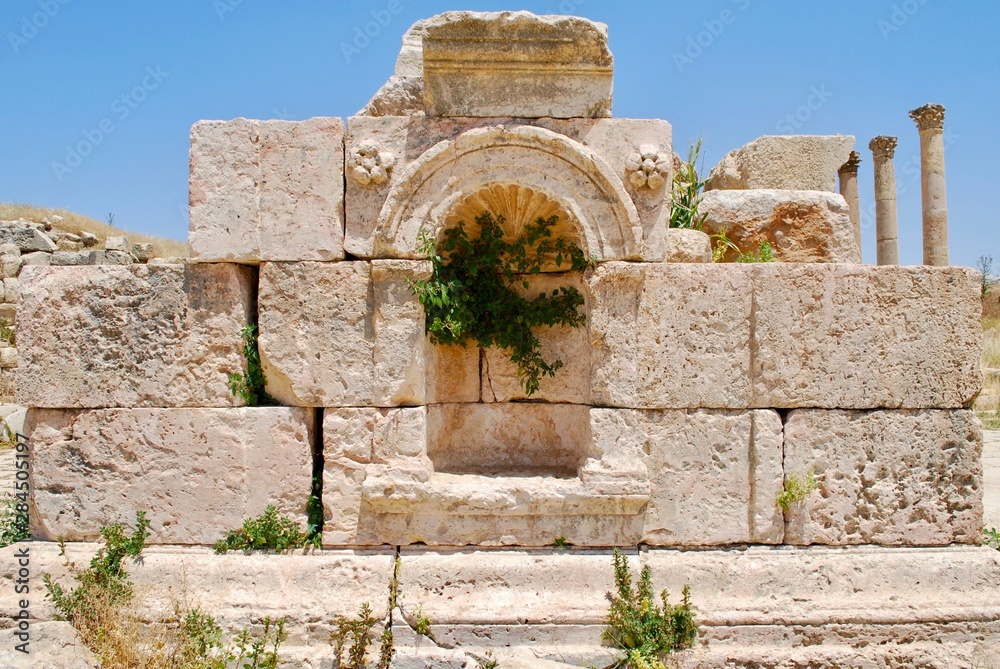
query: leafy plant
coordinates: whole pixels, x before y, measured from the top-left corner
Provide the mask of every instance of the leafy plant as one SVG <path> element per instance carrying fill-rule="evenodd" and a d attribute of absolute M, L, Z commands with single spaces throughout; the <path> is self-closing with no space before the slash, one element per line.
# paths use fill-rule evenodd
<path fill-rule="evenodd" d="M 564 549 L 568 550 L 573 548 L 573 544 L 568 541 L 563 535 L 554 539 L 551 545 L 553 548 L 560 549 Z"/>
<path fill-rule="evenodd" d="M 419 634 L 431 638 L 431 629 L 432 621 L 428 616 L 424 615 L 422 609 L 418 608 L 415 615 L 415 624 L 414 629 Z"/>
<path fill-rule="evenodd" d="M 802 502 L 812 494 L 817 488 L 817 484 L 814 472 L 811 467 L 806 473 L 804 477 L 792 472 L 785 479 L 783 490 L 777 497 L 777 503 L 783 510 L 787 511 L 792 504 Z"/>
<path fill-rule="evenodd" d="M 984 545 L 1000 550 L 1000 532 L 995 528 L 984 528 L 983 533 L 985 536 Z"/>
<path fill-rule="evenodd" d="M 372 613 L 371 605 L 363 602 L 359 614 L 354 619 L 338 616 L 335 622 L 335 628 L 331 635 L 331 643 L 334 647 L 334 669 L 368 669 L 367 658 L 368 650 L 374 640 L 374 628 L 381 623 L 384 628 L 379 636 L 379 653 L 376 669 L 389 669 L 395 652 L 392 628 L 393 613 L 399 601 L 399 575 L 401 560 L 397 557 L 394 564 L 394 572 L 390 583 L 387 618 L 383 619 L 376 618 Z M 426 627 L 429 636 L 430 622 L 427 618 Z M 346 663 L 343 655 L 347 651 Z"/>
<path fill-rule="evenodd" d="M 261 516 L 245 520 L 241 530 L 230 531 L 224 539 L 220 539 L 214 546 L 215 552 L 221 554 L 234 550 L 273 550 L 279 552 L 310 546 L 319 548 L 321 544 L 321 535 L 315 534 L 311 536 L 301 531 L 298 524 L 284 516 L 279 516 L 274 505 L 268 505 Z"/>
<path fill-rule="evenodd" d="M 277 405 L 277 401 L 265 392 L 266 383 L 260 360 L 258 344 L 258 329 L 256 325 L 248 324 L 242 328 L 240 333 L 243 340 L 243 354 L 246 365 L 246 373 L 232 373 L 229 377 L 229 387 L 234 396 L 242 398 L 247 406 L 272 406 Z"/>
<path fill-rule="evenodd" d="M 739 254 L 741 253 L 739 248 L 728 236 L 725 230 L 713 234 L 709 236 L 713 251 L 713 263 L 719 263 L 723 262 L 727 252 L 731 250 Z"/>
<path fill-rule="evenodd" d="M 0 503 L 0 548 L 8 546 L 19 541 L 25 540 L 30 537 L 29 527 L 28 504 L 11 493 L 7 493 Z"/>
<path fill-rule="evenodd" d="M 495 347 L 510 352 L 510 359 L 517 367 L 518 378 L 528 396 L 538 391 L 541 376 L 553 377 L 563 363 L 559 360 L 549 363 L 541 356 L 541 342 L 534 331 L 536 327 L 561 325 L 575 327 L 585 324 L 586 316 L 577 309 L 584 304 L 584 297 L 574 287 L 562 287 L 529 300 L 516 293 L 515 285 L 531 288 L 527 276 L 539 274 L 546 261 L 575 272 L 593 265 L 578 246 L 564 239 L 551 239 L 551 229 L 557 222 L 556 215 L 524 226 L 522 234 L 512 242 L 504 241 L 503 219 L 486 212 L 475 219 L 482 231 L 477 239 L 469 239 L 464 222 L 445 230 L 439 243 L 423 232 L 420 238 L 420 253 L 432 261 L 433 272 L 428 280 L 409 280 L 410 287 L 426 311 L 426 332 L 435 344 L 461 346 L 473 341 L 483 348 Z"/>
<path fill-rule="evenodd" d="M 738 263 L 768 263 L 776 261 L 773 251 L 773 247 L 766 241 L 762 241 L 759 245 L 757 252 L 740 253 L 735 261 Z"/>
<path fill-rule="evenodd" d="M 235 658 L 235 666 L 241 669 L 277 669 L 279 660 L 278 652 L 282 642 L 288 638 L 284 630 L 285 618 L 274 620 L 268 616 L 263 619 L 264 628 L 260 637 L 254 637 L 246 628 L 238 634 L 235 641 L 236 649 L 238 653 Z M 272 650 L 266 650 L 270 643 Z"/>
<path fill-rule="evenodd" d="M 990 281 L 990 277 L 993 267 L 993 256 L 980 256 L 977 262 L 977 268 L 980 272 L 981 276 L 981 296 L 985 297 L 991 289 Z"/>
<path fill-rule="evenodd" d="M 492 650 L 486 650 L 483 658 L 477 659 L 477 669 L 498 669 L 499 665 L 495 659 Z"/>
<path fill-rule="evenodd" d="M 16 335 L 15 330 L 12 326 L 6 325 L 0 325 L 0 341 L 4 341 L 13 346 L 16 346 Z"/>
<path fill-rule="evenodd" d="M 324 516 L 322 501 L 321 497 L 322 489 L 322 483 L 321 476 L 313 476 L 310 496 L 308 497 L 306 507 L 307 520 L 308 524 L 306 533 L 309 539 L 314 540 L 318 540 L 321 545 Z"/>
<path fill-rule="evenodd" d="M 699 178 L 697 164 L 703 140 L 699 139 L 695 143 L 689 146 L 687 161 L 682 163 L 673 178 L 671 186 L 672 197 L 669 228 L 685 228 L 701 230 L 708 214 L 699 214 L 699 208 L 702 198 L 702 192 L 705 182 Z"/>
<path fill-rule="evenodd" d="M 626 651 L 625 655 L 612 664 L 610 668 L 639 668 L 664 669 L 662 657 L 671 653 L 693 647 L 697 632 L 697 625 L 694 621 L 690 600 L 690 587 L 684 586 L 681 604 L 671 605 L 668 601 L 668 593 L 664 589 L 660 594 L 661 605 L 654 601 L 651 579 L 651 571 L 648 566 L 642 569 L 637 583 L 633 587 L 633 577 L 626 557 L 616 548 L 614 554 L 614 572 L 616 593 L 608 594 L 611 604 L 606 621 L 607 627 L 602 637 L 614 647 Z"/>

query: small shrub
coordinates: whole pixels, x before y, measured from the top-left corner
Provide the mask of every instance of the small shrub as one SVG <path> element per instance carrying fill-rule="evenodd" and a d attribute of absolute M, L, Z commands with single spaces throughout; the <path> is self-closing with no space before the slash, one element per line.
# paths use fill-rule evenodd
<path fill-rule="evenodd" d="M 27 502 L 8 492 L 0 503 L 0 548 L 8 546 L 19 541 L 27 540 L 30 536 L 29 525 L 28 507 Z"/>
<path fill-rule="evenodd" d="M 243 340 L 243 354 L 246 366 L 246 373 L 232 373 L 229 377 L 229 388 L 232 393 L 243 400 L 247 406 L 273 406 L 278 403 L 265 390 L 266 383 L 260 360 L 258 344 L 258 329 L 256 325 L 250 324 L 243 327 L 240 333 Z"/>
<path fill-rule="evenodd" d="M 220 539 L 214 546 L 215 552 L 221 554 L 234 550 L 271 550 L 281 552 L 309 546 L 319 548 L 321 544 L 321 535 L 310 535 L 301 531 L 297 523 L 284 516 L 279 516 L 274 505 L 268 505 L 261 516 L 245 520 L 241 530 L 230 531 L 224 539 Z"/>
<path fill-rule="evenodd" d="M 568 550 L 573 548 L 573 544 L 568 541 L 565 537 L 561 536 L 554 539 L 551 545 L 554 548 L 559 549 L 563 549 Z"/>
<path fill-rule="evenodd" d="M 740 253 L 735 261 L 738 263 L 766 263 L 775 262 L 776 259 L 773 252 L 773 247 L 766 241 L 762 241 L 759 245 L 757 252 Z"/>
<path fill-rule="evenodd" d="M 431 629 L 432 621 L 428 616 L 424 615 L 422 609 L 418 608 L 415 615 L 415 624 L 414 629 L 419 634 L 426 637 L 431 638 Z"/>
<path fill-rule="evenodd" d="M 703 140 L 699 139 L 696 143 L 689 146 L 688 157 L 687 161 L 683 163 L 674 176 L 671 185 L 672 196 L 669 228 L 685 228 L 701 230 L 708 214 L 699 214 L 699 208 L 702 198 L 702 192 L 705 182 L 699 178 L 697 164 Z"/>
<path fill-rule="evenodd" d="M 1000 550 L 1000 532 L 995 528 L 984 528 L 983 533 L 985 537 L 984 540 L 984 545 Z"/>
<path fill-rule="evenodd" d="M 495 659 L 492 650 L 487 650 L 484 654 L 484 658 L 477 659 L 477 669 L 498 669 L 498 663 Z"/>
<path fill-rule="evenodd" d="M 991 289 L 990 278 L 993 267 L 993 256 L 980 256 L 977 262 L 977 268 L 980 272 L 981 276 L 981 296 L 985 298 Z"/>
<path fill-rule="evenodd" d="M 611 668 L 654 669 L 664 669 L 663 656 L 692 647 L 697 634 L 697 626 L 694 620 L 690 600 L 690 588 L 684 586 L 681 604 L 671 605 L 668 601 L 668 593 L 664 589 L 660 595 L 661 605 L 657 605 L 653 596 L 650 568 L 644 566 L 635 587 L 627 559 L 619 550 L 615 548 L 614 559 L 615 594 L 609 594 L 611 605 L 606 621 L 607 627 L 602 637 L 614 647 L 626 651 L 625 655 L 612 664 Z"/>
<path fill-rule="evenodd" d="M 804 477 L 793 472 L 788 475 L 785 480 L 783 489 L 777 498 L 777 503 L 783 510 L 787 511 L 792 504 L 798 503 L 803 501 L 811 495 L 817 488 L 817 483 L 815 477 L 814 471 L 810 468 L 806 473 Z"/>
<path fill-rule="evenodd" d="M 522 234 L 512 242 L 504 242 L 503 217 L 496 219 L 488 211 L 476 218 L 482 232 L 477 239 L 469 239 L 463 223 L 444 231 L 439 243 L 422 232 L 420 252 L 432 262 L 432 276 L 426 280 L 409 280 L 409 286 L 426 311 L 426 330 L 434 344 L 462 346 L 474 340 L 482 348 L 495 347 L 509 352 L 521 385 L 529 396 L 538 391 L 541 376 L 553 377 L 563 364 L 560 359 L 549 363 L 541 356 L 541 341 L 535 333 L 537 327 L 562 325 L 576 328 L 585 324 L 585 315 L 577 310 L 585 301 L 577 289 L 566 286 L 528 301 L 513 289 L 520 283 L 525 290 L 531 286 L 527 277 L 538 274 L 549 260 L 569 271 L 582 271 L 593 264 L 579 247 L 564 239 L 551 239 L 551 229 L 557 222 L 556 215 L 525 226 Z"/>
<path fill-rule="evenodd" d="M 399 575 L 401 560 L 397 557 L 394 564 L 394 572 L 390 583 L 388 603 L 388 613 L 386 619 L 378 619 L 372 613 L 371 605 L 363 602 L 359 614 L 354 619 L 338 616 L 335 622 L 335 628 L 331 635 L 331 643 L 334 648 L 334 669 L 367 669 L 368 665 L 367 660 L 368 650 L 375 638 L 375 628 L 381 624 L 383 629 L 379 636 L 379 654 L 375 668 L 380 669 L 389 669 L 395 652 L 392 628 L 393 613 L 399 601 Z M 429 636 L 430 620 L 426 619 L 427 632 Z M 346 664 L 344 655 L 347 651 Z"/>

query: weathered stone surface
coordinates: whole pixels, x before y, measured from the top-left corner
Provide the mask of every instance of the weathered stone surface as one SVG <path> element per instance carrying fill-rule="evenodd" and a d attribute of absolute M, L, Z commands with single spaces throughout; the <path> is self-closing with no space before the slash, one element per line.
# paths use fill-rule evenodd
<path fill-rule="evenodd" d="M 5 369 L 10 369 L 18 367 L 18 355 L 17 348 L 8 346 L 0 348 L 0 368 Z"/>
<path fill-rule="evenodd" d="M 232 406 L 237 402 L 228 386 L 229 374 L 243 371 L 241 328 L 249 321 L 251 306 L 251 274 L 248 268 L 224 264 L 111 267 L 26 267 L 21 274 L 22 299 L 18 335 L 21 373 L 17 386 L 19 402 L 26 406 L 55 408 Z"/>
<path fill-rule="evenodd" d="M 420 20 L 409 28 L 402 38 L 402 47 L 397 59 L 394 73 L 362 110 L 358 111 L 358 116 L 403 116 L 424 115 L 423 69 L 423 53 L 422 40 L 424 32 L 424 21 Z"/>
<path fill-rule="evenodd" d="M 751 363 L 750 330 L 753 297 L 750 267 L 737 265 L 691 264 L 647 264 L 605 263 L 587 277 L 590 314 L 589 327 L 592 346 L 592 403 L 604 406 L 634 408 L 745 408 L 749 404 L 751 383 L 747 373 Z"/>
<path fill-rule="evenodd" d="M 595 448 L 605 451 L 616 442 L 630 444 L 637 452 L 648 473 L 651 493 L 649 505 L 644 514 L 643 544 L 660 546 L 685 545 L 694 546 L 745 543 L 780 543 L 783 536 L 783 518 L 774 500 L 782 488 L 782 442 L 780 417 L 772 411 L 733 412 L 729 411 L 642 411 L 611 409 L 593 409 L 590 415 Z"/>
<path fill-rule="evenodd" d="M 415 405 L 439 402 L 475 402 L 480 400 L 480 351 L 473 344 L 465 347 L 433 345 L 425 332 L 424 310 L 410 288 L 407 281 L 426 278 L 430 275 L 430 263 L 423 261 L 393 260 L 377 260 L 372 262 L 372 279 L 374 299 L 373 332 L 374 378 L 373 382 L 374 402 L 377 406 Z"/>
<path fill-rule="evenodd" d="M 105 242 L 105 251 L 114 251 L 131 252 L 131 242 L 127 237 L 121 236 L 108 236 Z"/>
<path fill-rule="evenodd" d="M 299 263 L 266 263 L 260 268 L 259 287 L 259 351 L 269 393 L 285 405 L 322 407 L 371 405 L 373 396 L 373 348 L 370 262 L 321 263 L 303 262 Z"/>
<path fill-rule="evenodd" d="M 57 249 L 57 245 L 49 237 L 39 230 L 31 227 L 8 227 L 0 226 L 0 244 L 12 244 L 18 247 L 21 253 L 26 253 L 42 251 L 50 253 Z"/>
<path fill-rule="evenodd" d="M 786 477 L 794 473 L 802 476 L 812 468 L 818 485 L 817 492 L 789 508 L 786 525 L 786 543 L 827 544 L 945 545 L 953 543 L 980 544 L 983 515 L 981 462 L 982 436 L 980 424 L 972 411 L 852 411 L 796 410 L 789 413 L 785 426 L 784 468 Z"/>
<path fill-rule="evenodd" d="M 123 251 L 111 250 L 104 253 L 104 263 L 110 265 L 128 265 L 134 263 L 135 260 L 130 253 Z"/>
<path fill-rule="evenodd" d="M 300 122 L 236 120 L 227 122 L 203 121 L 191 128 L 190 239 L 192 260 L 204 262 L 223 261 L 253 263 L 264 261 L 339 260 L 343 258 L 343 220 L 344 124 L 339 118 L 316 118 Z"/>
<path fill-rule="evenodd" d="M 540 382 L 540 389 L 529 399 L 550 402 L 589 404 L 591 394 L 591 345 L 587 327 L 556 326 L 539 328 L 536 333 L 542 342 L 542 356 L 548 362 L 562 361 L 563 365 L 553 377 L 543 377 Z M 517 367 L 510 359 L 510 351 L 493 348 L 484 351 L 482 369 L 482 397 L 484 402 L 506 402 L 528 398 L 517 375 Z M 533 299 L 543 292 L 550 294 L 562 287 L 573 287 L 586 297 L 587 290 L 581 273 L 538 275 L 528 278 L 530 287 L 527 291 L 519 287 L 519 291 L 528 299 Z M 578 308 L 581 313 L 587 314 L 587 305 Z"/>
<path fill-rule="evenodd" d="M 107 253 L 103 251 L 88 250 L 90 251 L 58 251 L 52 254 L 50 264 L 53 266 L 81 266 L 103 264 Z M 113 263 L 116 264 L 124 264 L 122 263 Z"/>
<path fill-rule="evenodd" d="M 32 621 L 28 633 L 27 654 L 16 650 L 16 646 L 23 642 L 13 636 L 13 629 L 3 635 L 10 638 L 9 642 L 0 648 L 0 665 L 10 669 L 100 669 L 101 664 L 91 651 L 82 643 L 77 632 L 68 621 Z"/>
<path fill-rule="evenodd" d="M 673 263 L 711 263 L 713 259 L 711 241 L 708 235 L 700 230 L 686 229 L 668 229 L 666 239 L 666 249 L 663 261 Z"/>
<path fill-rule="evenodd" d="M 491 212 L 533 222 L 537 216 L 557 214 L 562 226 L 590 253 L 600 259 L 631 258 L 661 259 L 665 253 L 666 220 L 669 215 L 668 186 L 635 188 L 628 179 L 627 158 L 643 144 L 652 144 L 667 152 L 672 134 L 667 122 L 620 119 L 539 119 L 528 125 L 515 119 L 445 119 L 426 117 L 354 117 L 348 120 L 347 148 L 357 147 L 377 136 L 380 149 L 393 157 L 393 166 L 385 182 L 364 184 L 348 178 L 346 251 L 361 257 L 417 257 L 417 237 L 421 228 L 433 232 L 457 222 L 456 215 L 472 219 L 487 206 L 504 210 Z M 515 195 L 494 196 L 496 190 L 514 189 Z M 524 202 L 511 208 L 515 198 L 523 196 Z"/>
<path fill-rule="evenodd" d="M 613 58 L 608 46 L 607 26 L 581 18 L 565 16 L 537 16 L 528 12 L 448 12 L 423 21 L 423 57 L 425 109 L 430 116 L 493 116 L 575 118 L 584 117 L 607 117 L 611 115 Z"/>
<path fill-rule="evenodd" d="M 753 275 L 754 313 L 752 378 L 754 407 L 771 408 L 808 407 L 858 409 L 887 408 L 959 408 L 971 402 L 982 385 L 980 365 L 982 347 L 981 312 L 977 273 L 966 268 L 894 267 L 756 264 Z"/>
<path fill-rule="evenodd" d="M 153 247 L 151 243 L 133 243 L 130 250 L 133 257 L 139 262 L 146 262 L 152 258 L 153 254 Z"/>
<path fill-rule="evenodd" d="M 17 314 L 18 310 L 17 305 L 4 303 L 5 304 L 0 304 L 0 326 L 10 327 L 15 325 L 17 321 Z"/>
<path fill-rule="evenodd" d="M 31 410 L 24 426 L 30 441 L 33 504 L 32 533 L 35 538 L 52 541 L 61 536 L 72 542 L 98 539 L 100 527 L 114 522 L 132 522 L 137 511 L 147 511 L 151 521 L 149 543 L 211 544 L 242 525 L 244 519 L 260 515 L 269 503 L 304 526 L 313 466 L 310 441 L 311 411 L 294 408 L 244 408 L 236 409 L 151 409 L 70 411 Z"/>
<path fill-rule="evenodd" d="M 24 266 L 49 266 L 51 262 L 52 253 L 48 251 L 34 251 L 36 252 L 25 253 L 20 258 Z"/>
<path fill-rule="evenodd" d="M 800 135 L 796 136 L 764 136 L 727 154 L 710 173 L 705 187 L 706 191 L 717 190 L 770 189 L 835 191 L 837 171 L 848 159 L 855 142 L 854 136 L 829 135 L 823 136 Z"/>
<path fill-rule="evenodd" d="M 762 242 L 768 242 L 774 250 L 776 259 L 783 262 L 816 263 L 861 263 L 861 254 L 856 242 L 846 200 L 839 194 L 814 191 L 774 190 L 718 190 L 705 193 L 699 211 L 705 215 L 704 230 L 710 234 L 723 232 L 745 253 L 756 252 Z M 723 258 L 728 261 L 736 260 L 737 253 L 729 249 Z"/>

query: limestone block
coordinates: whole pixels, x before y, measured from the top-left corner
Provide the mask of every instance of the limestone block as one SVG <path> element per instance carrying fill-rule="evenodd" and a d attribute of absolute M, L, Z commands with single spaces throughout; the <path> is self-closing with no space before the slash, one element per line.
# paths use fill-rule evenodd
<path fill-rule="evenodd" d="M 13 630 L 4 633 L 11 638 L 9 643 L 0 648 L 0 665 L 12 669 L 35 669 L 41 667 L 48 669 L 100 669 L 101 663 L 80 639 L 76 630 L 71 623 L 64 621 L 31 621 L 29 632 L 28 654 L 20 652 L 14 647 L 22 642 L 13 636 Z"/>
<path fill-rule="evenodd" d="M 592 409 L 591 414 L 593 441 L 598 450 L 608 450 L 616 443 L 627 443 L 639 452 L 650 481 L 650 501 L 644 515 L 643 543 L 660 546 L 682 545 L 697 546 L 744 543 L 781 543 L 783 518 L 774 501 L 782 488 L 782 442 L 780 417 L 773 411 L 734 412 L 730 411 L 643 411 L 612 409 Z"/>
<path fill-rule="evenodd" d="M 259 271 L 259 351 L 269 393 L 283 404 L 321 407 L 371 405 L 373 397 L 373 380 L 372 293 L 370 263 L 364 262 L 322 263 L 303 262 L 299 263 L 265 263 Z"/>
<path fill-rule="evenodd" d="M 0 227 L 0 244 L 15 244 L 21 253 L 27 253 L 43 251 L 49 253 L 57 249 L 56 243 L 41 231 L 31 227 Z"/>
<path fill-rule="evenodd" d="M 151 243 L 133 243 L 130 250 L 133 257 L 140 262 L 147 262 L 153 255 L 153 247 Z"/>
<path fill-rule="evenodd" d="M 227 122 L 211 121 L 199 122 L 191 129 L 190 240 L 192 259 L 200 262 L 225 261 L 257 264 L 262 261 L 339 260 L 343 258 L 343 172 L 344 168 L 343 121 L 337 118 L 316 118 L 301 122 L 236 120 Z"/>
<path fill-rule="evenodd" d="M 13 248 L 17 253 L 13 253 L 5 252 L 0 255 L 0 272 L 4 278 L 16 278 L 18 275 L 23 264 L 20 254 L 15 245 Z M 11 245 L 3 245 L 10 247 Z"/>
<path fill-rule="evenodd" d="M 4 303 L 0 305 L 0 326 L 11 327 L 15 325 L 17 321 L 17 314 L 18 308 L 16 304 Z"/>
<path fill-rule="evenodd" d="M 238 402 L 228 388 L 228 375 L 244 370 L 240 330 L 250 319 L 252 282 L 250 270 L 230 264 L 112 267 L 26 267 L 21 274 L 20 322 L 18 340 L 22 374 L 17 385 L 19 402 L 26 406 L 55 408 L 231 406 Z"/>
<path fill-rule="evenodd" d="M 745 253 L 754 253 L 765 240 L 774 250 L 776 259 L 783 262 L 816 263 L 860 263 L 861 259 L 845 199 L 839 194 L 814 191 L 774 190 L 718 190 L 705 193 L 699 211 L 705 215 L 704 230 L 710 234 L 723 232 Z M 734 250 L 728 250 L 723 259 L 727 261 L 735 261 L 737 254 Z"/>
<path fill-rule="evenodd" d="M 57 241 L 57 249 L 60 251 L 81 251 L 84 247 L 82 241 L 78 239 L 74 240 L 63 237 Z"/>
<path fill-rule="evenodd" d="M 540 382 L 540 389 L 529 399 L 550 402 L 588 404 L 590 400 L 591 348 L 587 327 L 554 326 L 538 328 L 536 334 L 542 342 L 542 357 L 551 364 L 558 360 L 564 364 L 552 377 L 543 377 Z M 510 351 L 491 348 L 484 351 L 482 369 L 482 397 L 484 402 L 506 402 L 528 398 L 517 376 L 517 367 L 510 359 Z M 518 291 L 528 299 L 534 299 L 542 292 L 550 294 L 562 287 L 573 287 L 586 297 L 587 290 L 581 273 L 537 275 L 528 278 L 530 287 L 527 291 L 518 285 Z M 588 306 L 584 305 L 578 310 L 586 315 Z"/>
<path fill-rule="evenodd" d="M 461 220 L 471 223 L 485 208 L 505 217 L 512 231 L 542 216 L 557 215 L 560 231 L 598 259 L 662 258 L 666 225 L 668 188 L 636 188 L 627 180 L 629 155 L 647 143 L 667 152 L 671 139 L 671 128 L 666 122 L 617 119 L 541 119 L 529 122 L 512 119 L 445 119 L 429 117 L 354 117 L 348 120 L 347 151 L 374 149 L 385 174 L 385 180 L 347 178 L 346 205 L 347 228 L 345 245 L 348 252 L 360 257 L 418 258 L 418 236 L 421 229 L 434 233 Z"/>
<path fill-rule="evenodd" d="M 131 251 L 131 242 L 127 237 L 121 236 L 109 236 L 105 242 L 105 251 L 118 251 L 127 253 Z"/>
<path fill-rule="evenodd" d="M 589 407 L 563 404 L 521 404 L 513 403 L 477 404 L 441 404 L 428 407 L 427 451 L 436 472 L 509 476 L 549 475 L 575 478 L 589 451 L 590 433 Z"/>
<path fill-rule="evenodd" d="M 959 408 L 971 402 L 983 383 L 980 368 L 982 343 L 978 273 L 964 268 L 768 264 L 754 266 L 753 393 L 752 406 L 762 408 Z"/>
<path fill-rule="evenodd" d="M 47 251 L 36 251 L 34 252 L 26 253 L 21 256 L 21 260 L 24 266 L 47 266 L 51 264 L 52 253 Z"/>
<path fill-rule="evenodd" d="M 581 18 L 566 16 L 539 16 L 526 12 L 446 12 L 423 22 L 424 109 L 431 116 L 494 116 L 576 118 L 581 117 L 607 117 L 611 115 L 613 58 L 608 46 L 607 26 Z"/>
<path fill-rule="evenodd" d="M 592 345 L 592 403 L 600 406 L 634 408 L 747 408 L 751 387 L 747 372 L 751 359 L 750 345 L 752 296 L 750 267 L 739 265 L 605 263 L 587 277 L 590 305 L 590 337 Z"/>
<path fill-rule="evenodd" d="M 30 442 L 33 503 L 32 534 L 36 539 L 53 540 L 60 535 L 73 542 L 98 539 L 100 526 L 116 521 L 131 522 L 137 510 L 147 511 L 151 521 L 149 543 L 212 544 L 231 529 L 238 529 L 246 518 L 260 515 L 269 503 L 305 527 L 306 501 L 311 489 L 312 461 L 310 435 L 312 418 L 310 410 L 284 407 L 226 409 L 30 410 L 25 427 Z"/>
<path fill-rule="evenodd" d="M 674 263 L 711 263 L 713 259 L 711 240 L 707 234 L 699 230 L 687 229 L 669 229 L 666 238 L 666 249 L 663 261 Z"/>
<path fill-rule="evenodd" d="M 790 507 L 786 520 L 786 542 L 798 544 L 824 544 L 945 545 L 955 543 L 980 544 L 983 513 L 982 490 L 982 431 L 974 412 L 927 410 L 882 411 L 796 410 L 789 413 L 785 426 L 784 474 L 814 472 L 819 489 L 803 501 Z"/>
<path fill-rule="evenodd" d="M 18 355 L 17 348 L 7 346 L 0 349 L 0 368 L 5 369 L 10 369 L 18 367 Z"/>
<path fill-rule="evenodd" d="M 110 265 L 128 265 L 133 263 L 134 259 L 131 254 L 125 251 L 111 250 L 105 251 L 104 258 L 104 263 Z"/>
<path fill-rule="evenodd" d="M 414 405 L 439 402 L 477 402 L 480 397 L 480 351 L 473 344 L 466 347 L 434 345 L 425 333 L 424 310 L 410 288 L 407 281 L 426 278 L 430 275 L 430 263 L 422 261 L 392 260 L 377 260 L 372 262 L 372 280 L 374 295 L 373 329 L 374 333 L 374 403 L 379 406 Z"/>
<path fill-rule="evenodd" d="M 722 190 L 769 189 L 836 191 L 836 179 L 838 170 L 848 159 L 855 142 L 854 136 L 828 135 L 823 136 L 800 135 L 796 136 L 764 136 L 727 154 L 710 173 L 705 187 L 705 191 Z"/>
<path fill-rule="evenodd" d="M 91 233 L 85 231 L 81 231 L 80 234 L 81 241 L 86 248 L 91 248 L 95 246 L 99 243 L 99 238 L 95 235 Z"/>
<path fill-rule="evenodd" d="M 89 251 L 57 251 L 51 255 L 50 265 L 55 266 L 78 266 L 104 264 L 107 255 L 105 251 L 87 250 Z M 128 264 L 126 263 L 108 263 L 111 264 Z"/>

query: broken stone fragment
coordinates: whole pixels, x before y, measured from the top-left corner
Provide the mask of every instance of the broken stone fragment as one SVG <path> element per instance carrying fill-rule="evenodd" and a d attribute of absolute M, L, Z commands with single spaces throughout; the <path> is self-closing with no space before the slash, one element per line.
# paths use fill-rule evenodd
<path fill-rule="evenodd" d="M 799 135 L 795 136 L 764 136 L 727 154 L 718 165 L 711 170 L 705 186 L 705 191 L 720 190 L 772 189 L 795 190 L 815 190 L 835 192 L 838 169 L 847 161 L 855 142 L 855 137 L 838 135 L 820 136 Z"/>

